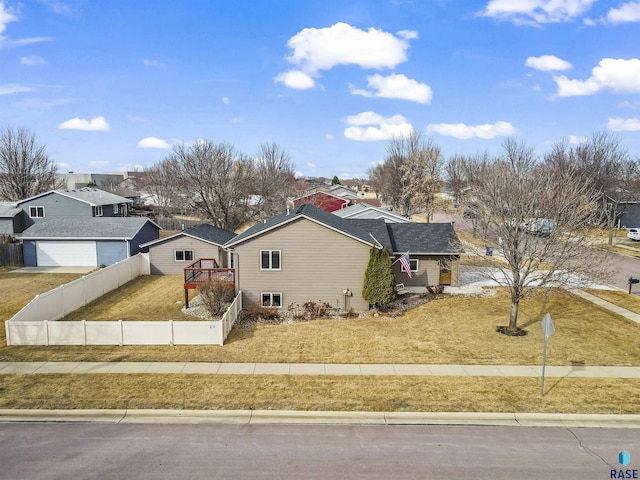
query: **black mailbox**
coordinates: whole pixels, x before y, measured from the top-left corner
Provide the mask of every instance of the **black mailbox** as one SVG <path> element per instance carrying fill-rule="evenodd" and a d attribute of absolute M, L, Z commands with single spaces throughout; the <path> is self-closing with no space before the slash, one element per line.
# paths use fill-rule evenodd
<path fill-rule="evenodd" d="M 640 283 L 640 279 L 635 279 L 637 278 L 630 277 L 629 280 L 629 284 L 636 284 Z"/>

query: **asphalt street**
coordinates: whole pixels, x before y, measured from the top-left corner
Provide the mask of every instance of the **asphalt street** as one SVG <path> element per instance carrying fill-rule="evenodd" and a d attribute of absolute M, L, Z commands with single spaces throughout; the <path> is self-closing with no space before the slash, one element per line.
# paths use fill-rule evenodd
<path fill-rule="evenodd" d="M 452 426 L 231 425 L 143 424 L 124 425 L 48 423 L 0 423 L 0 479 L 50 479 L 301 479 L 435 479 L 446 478 L 469 479 L 609 479 L 611 469 L 636 469 L 640 467 L 640 437 L 636 429 Z M 630 452 L 631 463 L 625 467 L 618 464 L 618 453 L 623 450 Z"/>

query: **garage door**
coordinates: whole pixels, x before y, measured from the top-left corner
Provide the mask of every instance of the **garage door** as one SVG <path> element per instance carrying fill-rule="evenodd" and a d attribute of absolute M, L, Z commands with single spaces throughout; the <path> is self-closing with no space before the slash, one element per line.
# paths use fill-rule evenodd
<path fill-rule="evenodd" d="M 95 241 L 62 241 L 58 242 L 50 241 L 37 241 L 36 246 L 37 262 L 38 266 L 97 266 L 97 258 L 96 245 Z"/>

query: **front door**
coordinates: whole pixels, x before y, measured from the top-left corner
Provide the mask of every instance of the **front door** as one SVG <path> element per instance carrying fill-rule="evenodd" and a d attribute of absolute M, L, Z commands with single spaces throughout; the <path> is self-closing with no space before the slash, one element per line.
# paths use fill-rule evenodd
<path fill-rule="evenodd" d="M 450 262 L 447 260 L 441 260 L 440 265 L 440 272 L 439 285 L 451 285 L 451 275 Z"/>

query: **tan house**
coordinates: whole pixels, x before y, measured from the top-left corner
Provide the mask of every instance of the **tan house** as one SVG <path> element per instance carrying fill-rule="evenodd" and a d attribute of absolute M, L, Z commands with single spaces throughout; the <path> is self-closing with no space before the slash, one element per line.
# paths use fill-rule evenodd
<path fill-rule="evenodd" d="M 204 223 L 166 237 L 146 243 L 140 247 L 148 247 L 151 267 L 151 274 L 183 274 L 184 268 L 191 264 L 198 259 L 214 259 L 219 267 L 224 268 L 228 267 L 228 255 L 223 245 L 235 236 L 234 232 L 224 230 L 209 224 Z"/>
<path fill-rule="evenodd" d="M 308 301 L 329 303 L 333 308 L 367 310 L 369 306 L 361 293 L 371 247 L 386 248 L 396 258 L 407 252 L 406 247 L 416 248 L 417 269 L 414 283 L 405 281 L 406 275 L 397 267 L 396 277 L 415 291 L 426 290 L 426 281 L 440 282 L 440 265 L 448 265 L 451 270 L 455 270 L 462 250 L 451 224 L 387 224 L 383 219 L 365 220 L 350 220 L 341 218 L 310 204 L 305 204 L 289 212 L 257 224 L 230 240 L 224 246 L 232 252 L 236 273 L 236 288 L 244 293 L 244 305 L 257 304 L 285 309 Z M 439 240 L 431 254 L 429 245 L 419 242 L 433 240 L 437 234 L 447 238 Z M 460 278 L 458 274 L 451 276 L 451 283 Z M 395 231 L 397 225 L 409 228 Z M 444 245 L 450 245 L 445 251 Z"/>

